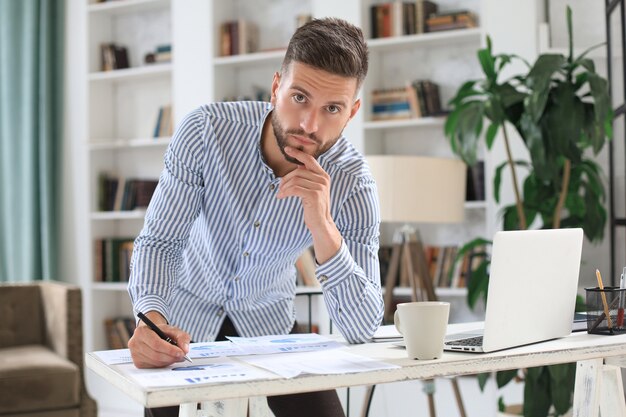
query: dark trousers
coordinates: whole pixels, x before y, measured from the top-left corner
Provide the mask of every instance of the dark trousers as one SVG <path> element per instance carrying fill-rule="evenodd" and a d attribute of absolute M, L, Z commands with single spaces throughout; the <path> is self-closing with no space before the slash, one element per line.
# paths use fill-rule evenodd
<path fill-rule="evenodd" d="M 342 407 L 337 394 L 335 390 L 324 391 L 267 397 L 269 407 L 276 417 L 345 417 Z M 145 417 L 177 417 L 179 412 L 179 406 L 167 407 L 145 409 Z M 227 316 L 216 338 L 216 342 L 226 340 L 226 336 L 238 336 L 234 326 Z M 292 333 L 296 333 L 296 326 L 293 327 Z"/>

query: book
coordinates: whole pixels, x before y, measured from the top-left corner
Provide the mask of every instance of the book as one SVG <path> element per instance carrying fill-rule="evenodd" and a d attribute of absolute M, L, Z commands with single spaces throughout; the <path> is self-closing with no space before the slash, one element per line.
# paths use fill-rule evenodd
<path fill-rule="evenodd" d="M 438 5 L 432 1 L 426 0 L 417 0 L 415 6 L 415 18 L 416 32 L 414 33 L 420 34 L 426 32 L 426 19 L 438 11 Z"/>

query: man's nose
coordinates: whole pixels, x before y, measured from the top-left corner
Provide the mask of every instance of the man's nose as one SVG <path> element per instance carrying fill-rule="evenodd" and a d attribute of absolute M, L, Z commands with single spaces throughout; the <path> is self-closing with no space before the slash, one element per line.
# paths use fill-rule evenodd
<path fill-rule="evenodd" d="M 301 120 L 300 127 L 307 133 L 313 133 L 317 132 L 318 128 L 318 117 L 316 111 L 307 111 L 303 116 Z"/>

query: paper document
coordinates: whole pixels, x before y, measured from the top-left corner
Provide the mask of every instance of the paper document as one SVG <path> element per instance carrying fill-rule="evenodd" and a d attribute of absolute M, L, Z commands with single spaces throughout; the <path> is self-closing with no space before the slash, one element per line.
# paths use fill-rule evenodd
<path fill-rule="evenodd" d="M 400 334 L 394 325 L 385 325 L 379 327 L 375 333 L 372 340 L 374 342 L 379 342 L 396 341 L 401 340 L 403 336 Z"/>
<path fill-rule="evenodd" d="M 243 350 L 244 354 L 263 354 L 316 351 L 340 348 L 345 345 L 331 339 L 314 333 L 300 334 L 278 335 L 245 338 L 239 337 L 229 337 L 227 338 Z"/>
<path fill-rule="evenodd" d="M 229 337 L 229 341 L 190 343 L 189 357 L 193 359 L 199 358 L 222 357 L 278 353 L 313 351 L 339 348 L 345 345 L 318 334 L 309 333 L 305 334 L 277 335 L 249 338 L 235 337 Z M 119 349 L 93 352 L 107 365 L 131 363 L 132 360 L 129 349 Z"/>
<path fill-rule="evenodd" d="M 205 357 L 223 357 L 240 355 L 244 355 L 246 354 L 242 348 L 229 341 L 219 341 L 217 342 L 211 342 L 191 343 L 190 346 L 189 357 L 193 359 Z"/>
<path fill-rule="evenodd" d="M 117 350 L 98 351 L 94 352 L 104 363 L 110 365 L 114 364 L 131 363 L 132 361 L 131 355 L 129 349 L 115 349 Z"/>
<path fill-rule="evenodd" d="M 164 368 L 148 369 L 138 369 L 132 364 L 126 364 L 118 365 L 121 371 L 144 387 L 163 387 L 182 386 L 240 381 L 246 381 L 264 379 L 274 379 L 278 377 L 274 374 L 227 358 L 202 358 L 196 360 L 191 364 L 184 362 L 174 364 Z"/>
<path fill-rule="evenodd" d="M 239 359 L 244 362 L 266 369 L 279 375 L 286 378 L 292 378 L 302 374 L 340 374 L 355 373 L 376 370 L 400 368 L 399 366 L 353 354 L 340 349 L 336 349 L 331 352 L 327 351 L 315 351 L 291 353 L 287 355 L 281 354 L 247 356 Z"/>

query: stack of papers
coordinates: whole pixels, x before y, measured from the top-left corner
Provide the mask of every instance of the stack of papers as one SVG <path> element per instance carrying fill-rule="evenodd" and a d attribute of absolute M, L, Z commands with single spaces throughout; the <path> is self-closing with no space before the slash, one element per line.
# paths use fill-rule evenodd
<path fill-rule="evenodd" d="M 128 349 L 94 352 L 106 364 L 118 367 L 122 372 L 144 387 L 169 387 L 202 384 L 231 382 L 295 377 L 301 374 L 340 374 L 362 372 L 374 370 L 399 368 L 398 366 L 346 352 L 342 343 L 317 334 L 293 334 L 268 336 L 252 338 L 230 337 L 228 341 L 200 343 L 191 343 L 189 355 L 194 363 L 181 362 L 163 368 L 149 369 L 139 369 L 134 366 Z"/>

